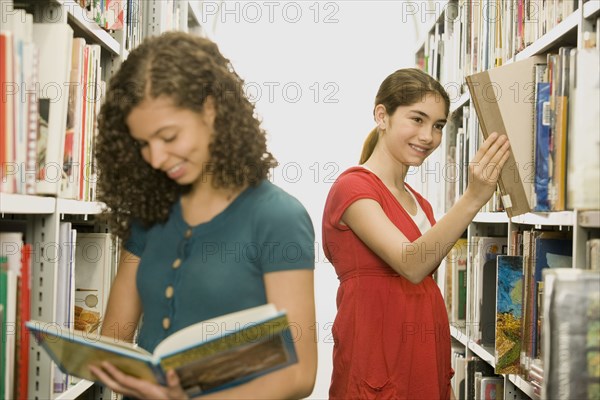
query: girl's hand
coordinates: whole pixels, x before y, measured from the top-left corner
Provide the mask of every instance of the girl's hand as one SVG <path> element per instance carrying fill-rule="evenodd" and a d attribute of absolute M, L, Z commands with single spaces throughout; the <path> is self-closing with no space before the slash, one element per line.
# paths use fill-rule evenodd
<path fill-rule="evenodd" d="M 474 158 L 469 164 L 469 181 L 465 195 L 469 196 L 482 207 L 490 198 L 494 194 L 501 170 L 508 158 L 510 153 L 510 145 L 506 135 L 499 135 L 494 131 L 481 146 Z"/>
<path fill-rule="evenodd" d="M 123 395 L 140 399 L 188 399 L 188 397 L 181 387 L 179 381 L 178 377 L 174 370 L 167 371 L 167 386 L 163 386 L 151 383 L 125 374 L 108 362 L 104 362 L 100 365 L 89 367 L 90 371 L 106 386 L 110 389 Z"/>

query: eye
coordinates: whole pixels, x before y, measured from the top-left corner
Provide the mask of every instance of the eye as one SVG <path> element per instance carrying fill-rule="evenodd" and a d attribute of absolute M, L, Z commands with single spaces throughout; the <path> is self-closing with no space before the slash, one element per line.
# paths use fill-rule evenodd
<path fill-rule="evenodd" d="M 171 136 L 163 138 L 163 141 L 167 143 L 172 142 L 176 139 L 177 135 L 171 135 Z"/>
<path fill-rule="evenodd" d="M 412 119 L 416 122 L 420 124 L 421 122 L 422 124 L 423 120 L 421 117 L 413 117 Z"/>
<path fill-rule="evenodd" d="M 435 124 L 434 127 L 439 130 L 441 131 L 441 129 L 442 131 L 445 125 L 443 124 Z"/>

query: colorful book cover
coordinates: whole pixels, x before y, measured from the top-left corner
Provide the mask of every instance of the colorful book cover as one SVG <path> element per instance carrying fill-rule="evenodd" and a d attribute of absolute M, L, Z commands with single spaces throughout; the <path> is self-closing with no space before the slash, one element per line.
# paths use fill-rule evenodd
<path fill-rule="evenodd" d="M 537 90 L 538 95 L 536 109 L 536 116 L 535 149 L 536 153 L 535 160 L 535 196 L 536 200 L 535 204 L 534 211 L 550 211 L 550 205 L 548 196 L 549 174 L 550 125 L 550 111 L 549 107 L 550 93 L 550 84 L 546 82 L 538 83 Z"/>
<path fill-rule="evenodd" d="M 505 256 L 498 256 L 497 285 L 496 328 L 495 359 L 496 363 L 495 370 L 496 374 L 520 374 L 520 368 L 522 303 L 523 267 L 523 256 Z"/>
<path fill-rule="evenodd" d="M 39 343 L 64 372 L 84 379 L 95 380 L 89 369 L 89 365 L 97 365 L 104 361 L 108 361 L 125 373 L 152 382 L 165 384 L 167 370 L 173 369 L 178 375 L 182 387 L 189 397 L 219 391 L 298 362 L 286 312 L 277 310 L 273 304 L 266 304 L 191 325 L 171 335 L 159 343 L 152 354 L 132 344 L 120 342 L 115 339 L 83 332 L 56 329 L 56 325 L 37 321 L 28 321 L 27 325 Z"/>

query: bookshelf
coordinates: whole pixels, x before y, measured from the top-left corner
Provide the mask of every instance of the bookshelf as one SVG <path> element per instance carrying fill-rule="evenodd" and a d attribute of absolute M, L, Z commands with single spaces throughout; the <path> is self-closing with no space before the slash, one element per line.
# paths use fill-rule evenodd
<path fill-rule="evenodd" d="M 0 0 L 2 30 L 12 43 L 32 48 L 38 45 L 34 30 L 35 24 L 46 24 L 70 33 L 72 37 L 85 39 L 85 46 L 96 46 L 98 73 L 83 83 L 100 88 L 100 81 L 107 82 L 132 49 L 147 35 L 175 29 L 202 35 L 201 2 L 182 0 L 147 1 L 137 0 L 114 0 L 110 2 L 97 2 L 74 0 Z M 19 175 L 14 178 L 15 184 L 0 186 L 0 232 L 20 231 L 32 250 L 30 267 L 31 275 L 29 316 L 24 317 L 56 324 L 60 299 L 59 265 L 62 249 L 61 226 L 69 222 L 75 231 L 108 233 L 106 228 L 96 217 L 105 210 L 105 205 L 96 201 L 93 189 L 79 193 L 63 192 L 62 183 L 58 184 L 49 192 L 40 192 L 36 186 L 39 165 L 33 151 L 34 170 L 28 169 L 30 186 L 23 184 L 27 175 Z M 116 398 L 116 395 L 89 381 L 79 380 L 56 390 L 57 369 L 45 353 L 31 337 L 26 352 L 22 353 L 17 349 L 11 348 L 15 358 L 8 358 L 0 368 L 1 398 L 63 399 L 84 398 L 102 399 Z M 21 146 L 16 134 L 31 118 L 26 111 L 32 111 L 31 104 L 14 100 L 14 118 L 5 123 L 4 113 L 1 120 L 3 133 L 0 137 L 0 161 L 2 165 L 2 181 L 17 169 L 4 169 L 4 165 L 25 165 L 25 159 L 16 159 L 18 151 L 11 153 L 7 149 Z M 12 77 L 2 75 L 3 84 L 21 81 L 25 75 L 35 77 L 29 66 L 35 64 L 33 53 L 2 53 L 1 63 L 15 63 Z M 3 326 L 17 325 L 6 312 L 12 307 L 20 319 L 19 303 L 14 296 L 0 307 Z M 50 141 L 65 143 L 65 125 L 48 125 Z M 38 60 L 37 71 L 48 69 L 62 54 L 54 53 L 55 59 Z M 110 256 L 110 274 L 115 272 L 117 255 L 113 244 Z M 55 104 L 69 98 L 70 94 L 68 90 L 56 96 Z M 62 145 L 56 159 L 62 172 L 64 151 Z M 154 31 L 148 31 L 148 24 L 155 16 L 159 22 Z M 165 25 L 165 18 L 176 16 L 180 18 Z M 66 122 L 67 109 L 66 104 L 60 113 Z M 36 117 L 34 127 L 39 125 L 38 110 L 32 114 Z M 20 354 L 28 354 L 24 363 L 18 360 Z M 110 7 L 104 10 L 92 8 L 100 4 Z M 54 82 L 72 82 L 57 77 Z M 89 108 L 89 114 L 95 114 L 99 109 Z M 11 244 L 2 242 L 2 251 Z M 92 136 L 95 122 L 90 119 Z M 119 19 L 115 11 L 124 11 Z M 5 132 L 14 132 L 15 136 L 6 136 Z M 27 389 L 26 397 L 22 392 L 24 384 Z M 72 56 L 69 52 L 68 58 L 70 66 Z M 26 83 L 39 82 L 34 78 Z M 17 338 L 13 346 L 19 346 Z M 23 375 L 27 380 L 18 380 Z"/>
<path fill-rule="evenodd" d="M 417 173 L 409 177 L 409 183 L 431 201 L 436 216 L 442 217 L 467 186 L 455 183 L 456 176 L 445 176 L 432 184 L 426 180 L 428 171 L 446 171 L 449 164 L 460 165 L 472 157 L 482 139 L 471 95 L 465 83 L 464 77 L 550 53 L 558 53 L 558 49 L 565 46 L 575 48 L 578 53 L 593 46 L 588 45 L 595 38 L 596 50 L 599 42 L 600 0 L 507 2 L 492 0 L 470 2 L 462 0 L 434 1 L 424 2 L 420 12 L 426 17 L 417 33 L 417 44 L 414 50 L 416 65 L 440 81 L 448 91 L 451 101 L 449 122 L 446 127 L 440 148 L 423 165 L 421 175 Z M 572 243 L 571 269 L 586 269 L 587 244 L 593 239 L 600 238 L 600 205 L 597 201 L 580 208 L 566 204 L 564 208 L 546 212 L 533 211 L 511 217 L 501 209 L 500 192 L 477 214 L 464 236 L 467 240 L 466 299 L 466 320 L 451 321 L 450 335 L 463 346 L 465 358 L 478 357 L 493 367 L 497 367 L 495 343 L 482 345 L 482 330 L 477 326 L 481 304 L 481 291 L 478 287 L 482 273 L 475 270 L 480 267 L 475 259 L 479 237 L 498 237 L 506 239 L 509 256 L 521 254 L 523 243 L 521 238 L 525 232 L 549 231 L 567 235 Z M 529 377 L 530 364 L 521 365 L 521 373 L 504 373 L 504 399 L 539 399 L 543 384 Z M 578 118 L 582 118 L 581 104 L 576 104 L 568 110 L 567 148 L 575 136 Z M 447 288 L 448 276 L 457 263 L 443 262 L 436 274 L 441 292 L 459 290 L 454 286 Z M 511 15 L 517 16 L 519 4 L 530 4 L 530 13 L 522 13 L 521 28 Z M 487 7 L 501 11 L 494 16 L 482 14 Z M 592 145 L 598 140 L 589 135 L 587 141 L 580 142 Z M 567 182 L 574 172 L 566 167 Z M 454 152 L 463 143 L 462 155 Z M 585 191 L 586 187 L 577 187 L 574 193 Z M 570 83 L 577 82 L 571 71 Z M 590 95 L 597 99 L 600 93 Z M 552 7 L 544 9 L 543 3 Z M 596 124 L 594 135 L 599 131 Z M 572 93 L 573 99 L 580 99 Z M 536 17 L 527 19 L 529 14 Z M 574 153 L 566 153 L 573 158 Z"/>

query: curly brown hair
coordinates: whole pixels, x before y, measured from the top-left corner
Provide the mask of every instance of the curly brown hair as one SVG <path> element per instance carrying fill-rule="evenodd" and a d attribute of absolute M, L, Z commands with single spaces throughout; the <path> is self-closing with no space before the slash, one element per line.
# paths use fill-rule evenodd
<path fill-rule="evenodd" d="M 222 55 L 215 43 L 207 39 L 179 32 L 169 32 L 146 40 L 132 52 L 111 79 L 98 119 L 99 134 L 96 143 L 96 160 L 98 168 L 98 198 L 110 208 L 105 216 L 111 231 L 121 238 L 127 238 L 133 220 L 139 221 L 145 226 L 166 221 L 171 207 L 180 196 L 190 190 L 190 185 L 180 185 L 168 178 L 164 172 L 152 168 L 142 157 L 137 144 L 130 134 L 126 119 L 132 110 L 144 100 L 166 96 L 172 100 L 176 106 L 202 113 L 204 103 L 209 95 L 214 99 L 216 114 L 214 125 L 214 135 L 209 146 L 210 159 L 208 164 L 213 175 L 213 185 L 217 188 L 239 188 L 247 185 L 254 186 L 267 177 L 271 169 L 278 164 L 267 148 L 265 132 L 255 114 L 255 107 L 244 94 L 244 81 L 236 73 L 229 60 Z"/>

